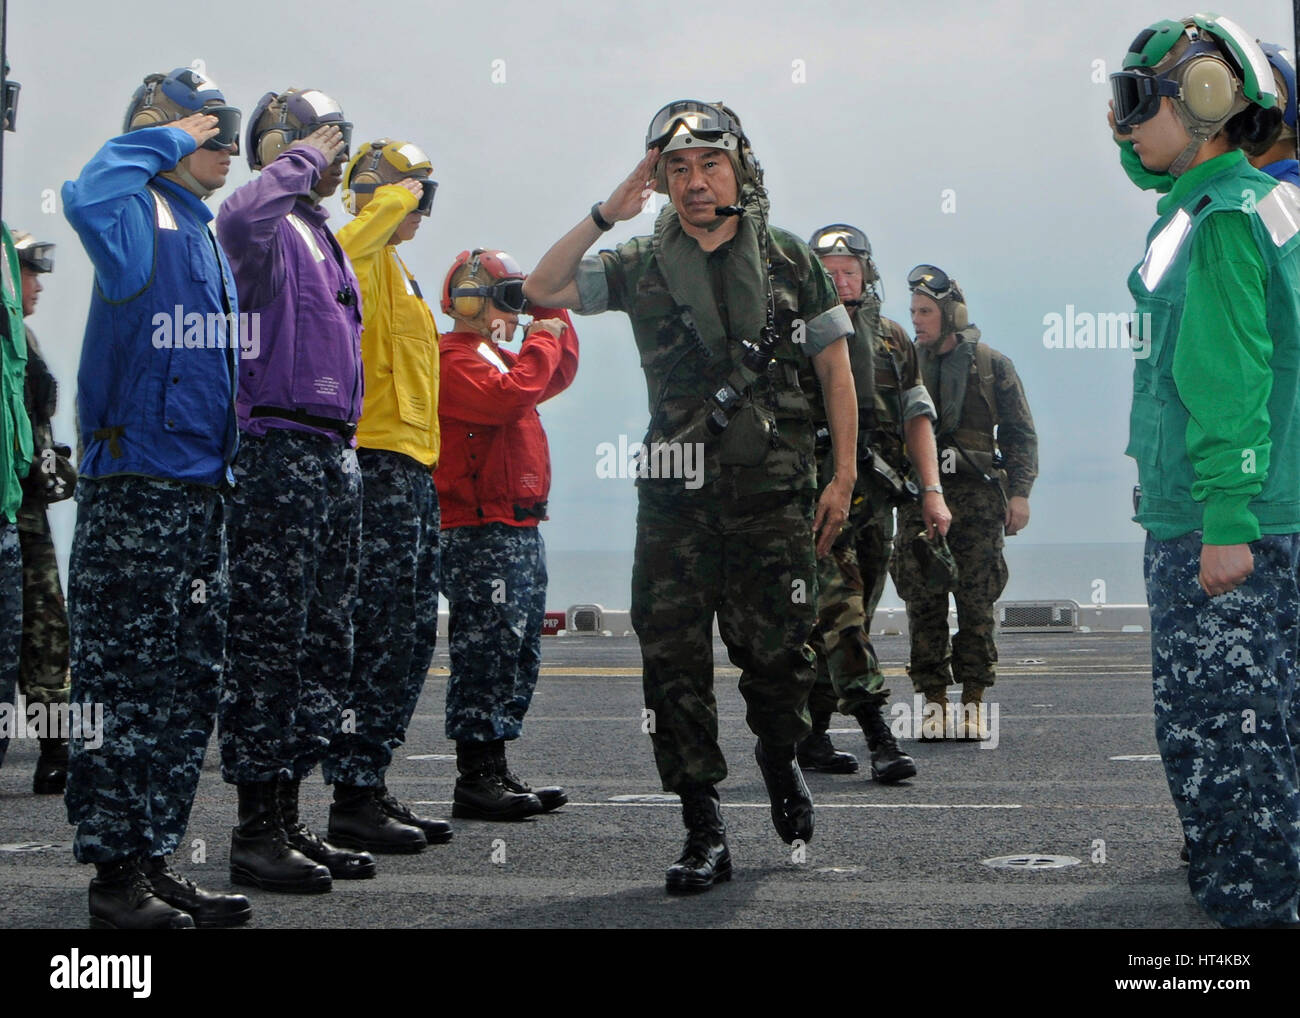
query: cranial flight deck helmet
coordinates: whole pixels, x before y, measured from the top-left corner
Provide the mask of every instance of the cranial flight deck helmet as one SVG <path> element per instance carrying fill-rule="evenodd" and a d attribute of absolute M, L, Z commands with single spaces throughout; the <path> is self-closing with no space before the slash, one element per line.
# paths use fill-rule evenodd
<path fill-rule="evenodd" d="M 12 236 L 16 253 L 21 266 L 37 273 L 51 273 L 54 268 L 53 252 L 56 245 L 52 242 L 38 241 L 34 236 L 24 231 L 15 231 Z"/>
<path fill-rule="evenodd" d="M 656 113 L 648 127 L 645 148 L 659 147 L 660 155 L 656 170 L 656 191 L 667 194 L 667 167 L 664 157 L 670 152 L 692 148 L 716 148 L 726 152 L 736 176 L 738 187 L 742 189 L 748 185 L 761 186 L 763 174 L 741 125 L 739 116 L 723 103 L 708 103 L 695 100 L 679 100 L 666 105 Z"/>
<path fill-rule="evenodd" d="M 824 227 L 814 232 L 807 242 L 813 253 L 822 258 L 829 256 L 842 256 L 855 257 L 861 266 L 864 298 L 869 291 L 878 303 L 882 301 L 879 288 L 880 277 L 873 260 L 870 243 L 864 232 L 856 227 L 841 222 Z"/>
<path fill-rule="evenodd" d="M 180 67 L 165 75 L 160 73 L 147 75 L 133 94 L 124 115 L 123 133 L 172 123 L 197 113 L 203 113 L 216 117 L 218 134 L 201 145 L 205 149 L 238 153 L 241 113 L 239 109 L 228 104 L 223 93 L 213 80 L 193 68 Z M 205 198 L 212 193 L 194 178 L 182 161 L 174 169 L 163 172 L 163 176 L 172 175 L 189 190 Z"/>
<path fill-rule="evenodd" d="M 318 90 L 289 89 L 283 93 L 268 92 L 259 100 L 251 117 L 247 138 L 247 157 L 251 169 L 258 170 L 266 166 L 286 148 L 324 126 L 337 126 L 343 134 L 344 154 L 350 149 L 352 123 L 346 120 L 339 103 Z"/>
<path fill-rule="evenodd" d="M 365 203 L 359 200 L 359 196 L 372 194 L 379 186 L 396 183 L 408 178 L 421 180 L 423 187 L 423 194 L 416 209 L 423 216 L 430 216 L 437 182 L 429 179 L 433 167 L 427 155 L 412 143 L 382 138 L 372 142 L 353 156 L 344 173 L 342 198 L 345 209 L 355 215 Z"/>
<path fill-rule="evenodd" d="M 1191 140 L 1168 170 L 1174 177 L 1185 171 L 1201 145 L 1251 104 L 1267 111 L 1278 103 L 1272 71 L 1260 46 L 1232 20 L 1209 14 L 1198 14 L 1178 21 L 1164 20 L 1147 27 L 1134 40 L 1125 57 L 1123 70 L 1111 75 L 1116 126 L 1122 131 L 1157 115 L 1162 97 L 1169 97 Z"/>
<path fill-rule="evenodd" d="M 519 314 L 527 309 L 528 303 L 523 293 L 523 285 L 526 275 L 513 257 L 503 251 L 490 249 L 463 250 L 454 261 L 444 280 L 441 304 L 443 312 L 460 318 L 473 320 L 483 313 L 489 300 L 500 310 Z"/>
<path fill-rule="evenodd" d="M 955 279 L 950 278 L 941 268 L 927 264 L 917 265 L 909 274 L 907 280 L 910 292 L 921 294 L 932 299 L 938 303 L 941 315 L 941 335 L 959 332 L 970 325 L 969 315 L 964 296 Z"/>

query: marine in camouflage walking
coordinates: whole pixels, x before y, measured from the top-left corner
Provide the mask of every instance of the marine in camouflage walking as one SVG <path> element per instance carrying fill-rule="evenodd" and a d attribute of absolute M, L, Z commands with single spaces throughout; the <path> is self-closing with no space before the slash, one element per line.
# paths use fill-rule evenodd
<path fill-rule="evenodd" d="M 618 309 L 628 314 L 647 380 L 650 416 L 645 466 L 637 480 L 639 505 L 630 612 L 643 655 L 643 688 L 662 787 L 680 794 L 688 836 L 684 852 L 667 873 L 668 891 L 700 891 L 732 875 L 716 786 L 728 772 L 718 745 L 718 722 L 713 689 L 712 629 L 715 616 L 731 660 L 739 667 L 749 726 L 759 738 L 754 752 L 771 800 L 773 823 L 785 842 L 807 841 L 813 833 L 813 806 L 794 753 L 809 730 L 807 698 L 814 679 L 813 656 L 806 643 L 815 621 L 816 554 L 826 554 L 846 523 L 855 477 L 856 404 L 845 338 L 853 330 L 824 270 L 797 236 L 769 226 L 762 174 L 738 118 L 727 106 L 686 100 L 667 105 L 651 120 L 645 156 L 625 181 L 546 254 L 528 282 L 529 297 L 589 314 Z M 801 367 L 810 359 L 825 395 L 833 449 L 833 474 L 818 500 L 810 394 L 801 386 Z M 671 197 L 652 233 L 585 259 L 585 250 L 615 223 L 637 216 L 653 188 Z M 687 453 L 702 453 L 703 474 L 682 477 Z"/>
<path fill-rule="evenodd" d="M 946 540 L 957 567 L 957 579 L 950 587 L 957 609 L 959 631 L 948 641 L 948 591 L 929 584 L 912 544 L 926 527 L 919 506 L 901 506 L 890 574 L 907 607 L 911 652 L 908 671 L 915 689 L 926 697 L 928 722 L 922 726 L 923 737 L 938 733 L 941 718 L 943 732 L 961 738 L 984 738 L 982 698 L 995 679 L 994 605 L 1009 577 L 1003 554 L 1004 536 L 1019 533 L 1029 522 L 1028 497 L 1037 473 L 1037 439 L 1024 391 L 1010 359 L 981 342 L 979 329 L 970 323 L 964 296 L 954 280 L 932 265 L 920 265 L 908 277 L 920 375 L 937 408 L 936 438 L 945 494 L 954 518 Z M 948 704 L 946 687 L 955 682 L 962 686 L 962 705 L 969 705 L 955 717 Z"/>
<path fill-rule="evenodd" d="M 77 474 L 69 459 L 72 450 L 53 441 L 52 420 L 57 408 L 57 382 L 47 366 L 32 329 L 25 326 L 28 357 L 26 374 L 25 401 L 33 432 L 33 467 L 23 484 L 23 499 L 17 520 L 23 560 L 23 633 L 18 685 L 29 704 L 68 704 L 70 688 L 68 619 L 46 507 L 72 496 Z M 21 269 L 24 318 L 32 316 L 43 288 L 39 276 L 53 271 L 53 245 L 21 232 L 14 237 Z M 68 756 L 67 733 L 50 732 L 40 739 L 40 752 L 33 780 L 35 794 L 61 794 L 65 787 Z"/>
<path fill-rule="evenodd" d="M 827 730 L 833 710 L 855 717 L 867 738 L 873 779 L 891 784 L 917 774 L 913 758 L 901 752 L 881 710 L 890 695 L 869 637 L 870 621 L 882 592 L 888 563 L 895 505 L 913 505 L 919 497 L 922 519 L 928 531 L 946 534 L 951 522 L 940 484 L 932 423 L 936 416 L 932 401 L 919 379 L 915 350 L 900 326 L 881 316 L 877 272 L 865 233 L 848 224 L 833 224 L 815 232 L 808 243 L 831 276 L 843 305 L 851 312 L 854 331 L 848 344 L 858 402 L 858 480 L 848 526 L 828 555 L 819 560 L 818 624 L 810 642 L 817 655 L 818 677 L 808 704 L 814 730 L 799 746 L 800 766 L 839 774 L 857 771 L 856 757 L 833 749 Z M 822 456 L 830 452 L 829 431 L 817 400 L 812 403 Z M 830 464 L 823 461 L 821 478 L 828 477 Z"/>

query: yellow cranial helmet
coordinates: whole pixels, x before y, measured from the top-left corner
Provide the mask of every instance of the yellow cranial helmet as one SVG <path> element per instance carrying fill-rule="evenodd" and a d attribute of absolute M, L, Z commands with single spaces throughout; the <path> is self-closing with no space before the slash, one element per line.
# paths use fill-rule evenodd
<path fill-rule="evenodd" d="M 424 185 L 424 193 L 417 208 L 422 215 L 429 215 L 437 183 L 430 179 L 432 164 L 425 152 L 413 143 L 385 138 L 379 138 L 360 150 L 353 156 L 344 173 L 342 198 L 345 209 L 354 215 L 359 213 L 377 187 L 398 182 L 408 178 L 420 179 Z"/>

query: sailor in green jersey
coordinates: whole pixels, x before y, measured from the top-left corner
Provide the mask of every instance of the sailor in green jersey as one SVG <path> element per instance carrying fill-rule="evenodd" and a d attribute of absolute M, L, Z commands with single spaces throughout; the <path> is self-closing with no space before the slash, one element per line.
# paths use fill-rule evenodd
<path fill-rule="evenodd" d="M 1148 530 L 1145 569 L 1151 618 L 1156 735 L 1189 853 L 1189 886 L 1211 918 L 1228 927 L 1297 926 L 1300 901 L 1300 700 L 1295 697 L 1297 660 L 1300 656 L 1300 191 L 1249 166 L 1239 146 L 1255 137 L 1277 97 L 1268 63 L 1253 38 L 1228 19 L 1199 15 L 1179 21 L 1158 21 L 1137 36 L 1114 83 L 1113 123 L 1132 139 L 1123 141 L 1125 166 L 1140 184 L 1164 192 L 1144 257 L 1127 281 L 1144 328 L 1135 337 L 1134 392 L 1128 450 L 1137 463 L 1142 494 L 1136 520 Z"/>

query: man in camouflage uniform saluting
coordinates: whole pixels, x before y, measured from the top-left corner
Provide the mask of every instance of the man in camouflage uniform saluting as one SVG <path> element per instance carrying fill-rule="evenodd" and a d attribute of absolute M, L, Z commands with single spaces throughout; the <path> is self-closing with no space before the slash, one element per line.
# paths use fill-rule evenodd
<path fill-rule="evenodd" d="M 954 522 L 946 538 L 959 573 L 950 588 L 956 600 L 959 630 L 948 646 L 948 590 L 936 590 L 926 582 L 912 545 L 924 526 L 919 506 L 901 506 L 891 575 L 907 607 L 911 647 L 909 674 L 916 690 L 924 694 L 928 704 L 922 736 L 942 736 L 940 728 L 958 737 L 980 738 L 986 734 L 978 723 L 983 693 L 995 680 L 994 605 L 1009 576 L 1002 553 L 1005 535 L 1016 535 L 1029 521 L 1028 496 L 1037 473 L 1037 438 L 1023 388 L 1010 359 L 980 342 L 980 330 L 970 323 L 964 297 L 956 282 L 935 266 L 921 264 L 910 273 L 911 311 L 921 377 L 937 408 L 936 442 Z M 955 681 L 963 686 L 962 705 L 970 705 L 975 724 L 948 726 L 947 686 Z"/>
<path fill-rule="evenodd" d="M 628 178 L 546 254 L 526 285 L 530 299 L 591 314 L 610 309 L 627 311 L 647 378 L 651 417 L 641 477 L 631 612 L 644 659 L 643 684 L 662 787 L 680 794 L 688 837 L 683 854 L 668 872 L 669 891 L 703 891 L 732 872 L 715 785 L 728 773 L 718 745 L 711 630 L 715 613 L 748 706 L 747 721 L 759 738 L 755 754 L 772 802 L 773 822 L 784 841 L 809 840 L 813 830 L 812 803 L 795 759 L 795 745 L 810 731 L 805 703 L 815 675 L 806 641 L 815 620 L 816 553 L 825 554 L 845 523 L 855 478 L 856 403 L 844 337 L 853 331 L 828 277 L 800 239 L 767 225 L 767 199 L 760 170 L 735 113 L 722 105 L 683 100 L 666 106 L 652 119 L 644 157 Z M 834 450 L 835 474 L 814 509 L 816 479 L 809 398 L 799 383 L 800 366 L 810 357 L 825 394 Z M 584 259 L 585 250 L 607 229 L 638 214 L 652 187 L 670 196 L 652 234 Z M 683 465 L 690 454 L 702 454 L 703 474 L 683 483 Z"/>
<path fill-rule="evenodd" d="M 810 643 L 817 654 L 818 677 L 808 705 L 814 730 L 798 749 L 801 767 L 846 774 L 858 770 L 855 756 L 835 751 L 827 734 L 831 713 L 837 709 L 859 721 L 868 743 L 873 779 L 891 784 L 917 774 L 913 758 L 901 752 L 881 712 L 889 694 L 870 639 L 870 621 L 883 590 L 893 530 L 893 506 L 914 503 L 919 495 L 921 515 L 927 529 L 946 535 L 951 519 L 941 490 L 932 422 L 938 415 L 919 377 L 915 349 L 900 325 L 880 315 L 879 278 L 865 233 L 848 224 L 833 224 L 815 232 L 808 244 L 831 276 L 843 305 L 850 311 L 855 332 L 847 341 L 858 401 L 858 443 L 859 477 L 848 527 L 834 544 L 831 554 L 819 560 L 818 624 Z M 829 432 L 814 400 L 819 452 L 829 451 Z M 925 490 L 913 481 L 909 452 Z"/>

